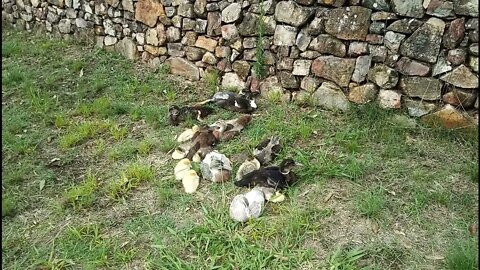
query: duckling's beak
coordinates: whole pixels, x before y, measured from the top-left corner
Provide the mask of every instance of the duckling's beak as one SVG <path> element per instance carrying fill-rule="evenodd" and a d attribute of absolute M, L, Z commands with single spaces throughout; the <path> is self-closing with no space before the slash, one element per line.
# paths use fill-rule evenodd
<path fill-rule="evenodd" d="M 302 163 L 296 162 L 295 161 L 295 166 L 303 167 L 304 165 Z"/>

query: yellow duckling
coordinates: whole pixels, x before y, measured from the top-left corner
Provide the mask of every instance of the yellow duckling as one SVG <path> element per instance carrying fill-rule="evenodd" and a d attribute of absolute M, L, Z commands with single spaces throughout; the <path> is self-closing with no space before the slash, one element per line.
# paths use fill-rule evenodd
<path fill-rule="evenodd" d="M 195 171 L 194 170 L 190 170 L 186 172 L 182 179 L 182 183 L 184 188 L 184 191 L 189 194 L 194 193 L 197 189 L 199 185 L 199 181 L 200 181 L 199 177 Z"/>
<path fill-rule="evenodd" d="M 191 169 L 191 162 L 189 159 L 183 158 L 185 159 L 180 160 L 175 167 L 174 170 L 175 179 L 179 181 L 179 180 L 183 180 L 182 179 L 187 172 Z"/>

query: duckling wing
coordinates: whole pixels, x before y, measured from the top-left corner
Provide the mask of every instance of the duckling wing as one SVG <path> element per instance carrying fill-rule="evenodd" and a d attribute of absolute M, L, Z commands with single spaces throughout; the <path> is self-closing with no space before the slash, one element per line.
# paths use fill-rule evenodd
<path fill-rule="evenodd" d="M 235 185 L 239 187 L 245 187 L 254 186 L 263 181 L 266 181 L 267 177 L 265 173 L 264 169 L 260 169 L 253 171 L 243 176 L 241 180 L 234 182 Z"/>

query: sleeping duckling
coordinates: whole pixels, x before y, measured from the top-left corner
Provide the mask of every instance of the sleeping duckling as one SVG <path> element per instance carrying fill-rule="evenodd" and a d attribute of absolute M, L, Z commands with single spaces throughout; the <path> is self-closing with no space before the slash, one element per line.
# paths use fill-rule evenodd
<path fill-rule="evenodd" d="M 206 155 L 202 162 L 201 161 L 200 167 L 202 174 L 203 179 L 206 179 L 216 183 L 225 182 L 230 179 L 232 169 L 232 165 L 230 161 L 226 156 L 222 154 L 217 151 L 212 151 Z"/>
<path fill-rule="evenodd" d="M 247 174 L 260 168 L 260 163 L 256 158 L 251 156 L 241 164 L 237 171 L 236 176 L 236 180 L 239 181 Z"/>
<path fill-rule="evenodd" d="M 193 117 L 191 118 L 196 119 L 199 121 L 203 121 L 203 117 L 204 118 L 213 113 L 213 109 L 209 107 L 201 106 L 197 105 L 180 107 L 176 105 L 174 105 L 169 108 L 169 118 L 170 124 L 176 126 L 181 122 L 185 121 L 188 117 Z"/>
<path fill-rule="evenodd" d="M 186 159 L 181 159 L 177 164 L 174 169 L 174 173 L 176 181 L 177 180 L 182 180 L 182 179 L 187 172 L 192 168 L 190 160 Z"/>
<path fill-rule="evenodd" d="M 216 92 L 213 97 L 205 101 L 199 103 L 198 105 L 202 105 L 207 103 L 214 102 L 221 108 L 235 112 L 246 113 L 251 113 L 257 109 L 257 106 L 255 101 L 251 95 L 247 94 L 238 95 L 234 93 L 230 92 Z"/>
<path fill-rule="evenodd" d="M 264 208 L 265 198 L 263 192 L 255 188 L 246 194 L 242 194 L 235 196 L 230 205 L 229 211 L 230 217 L 236 221 L 240 222 L 244 222 L 252 218 L 258 218 L 261 214 Z"/>
<path fill-rule="evenodd" d="M 184 188 L 184 191 L 189 194 L 194 193 L 197 189 L 199 185 L 199 181 L 200 181 L 199 177 L 195 171 L 196 170 L 188 170 L 185 174 L 182 179 L 182 183 Z"/>
<path fill-rule="evenodd" d="M 191 127 L 193 128 L 187 129 L 185 129 L 181 134 L 176 137 L 177 142 L 181 143 L 184 142 L 191 140 L 196 132 L 200 130 L 200 127 L 197 125 L 195 125 Z"/>
<path fill-rule="evenodd" d="M 273 136 L 269 139 L 265 140 L 255 147 L 253 153 L 255 157 L 260 163 L 260 164 L 265 165 L 269 163 L 274 160 L 281 150 L 280 138 L 277 136 Z"/>
<path fill-rule="evenodd" d="M 254 186 L 271 187 L 277 189 L 283 189 L 288 187 L 292 185 L 297 179 L 296 174 L 290 170 L 295 166 L 302 164 L 296 163 L 291 159 L 286 159 L 281 162 L 280 166 L 273 166 L 259 169 L 254 171 L 247 174 L 239 181 L 234 182 L 235 186 L 244 187 Z"/>
<path fill-rule="evenodd" d="M 237 118 L 225 121 L 226 120 L 219 120 L 209 126 L 212 128 L 215 128 L 222 131 L 220 138 L 221 141 L 228 141 L 241 132 L 241 130 L 250 123 L 252 119 L 252 115 L 243 115 Z"/>
<path fill-rule="evenodd" d="M 192 140 L 191 146 L 186 155 L 186 159 L 192 160 L 193 156 L 200 150 L 205 148 L 209 149 L 208 148 L 217 144 L 223 131 L 222 130 L 202 129 L 204 130 L 197 131 L 193 137 L 193 142 Z"/>

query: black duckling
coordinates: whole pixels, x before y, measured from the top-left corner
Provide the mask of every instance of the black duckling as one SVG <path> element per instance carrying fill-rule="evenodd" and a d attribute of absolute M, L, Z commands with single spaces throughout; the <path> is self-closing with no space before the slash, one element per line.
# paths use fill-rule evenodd
<path fill-rule="evenodd" d="M 203 121 L 204 118 L 213 113 L 213 109 L 209 107 L 197 105 L 180 107 L 176 105 L 174 105 L 169 108 L 169 118 L 170 124 L 176 126 L 181 122 L 185 121 L 188 117 L 193 117 L 191 118 L 196 119 L 199 121 Z"/>
<path fill-rule="evenodd" d="M 257 105 L 254 98 L 252 93 L 243 93 L 239 95 L 231 92 L 216 92 L 213 97 L 205 101 L 199 103 L 198 105 L 206 104 L 211 102 L 215 102 L 221 108 L 235 112 L 252 114 L 257 108 Z"/>
<path fill-rule="evenodd" d="M 279 166 L 274 166 L 262 168 L 251 172 L 247 174 L 239 181 L 234 182 L 235 185 L 241 187 L 251 187 L 253 186 L 270 187 L 277 189 L 284 189 L 290 186 L 296 182 L 297 178 L 296 174 L 290 170 L 293 168 L 293 167 L 300 164 L 291 159 L 284 159 Z"/>
<path fill-rule="evenodd" d="M 269 139 L 265 140 L 258 145 L 257 145 L 253 151 L 255 158 L 259 161 L 261 165 L 265 165 L 269 163 L 275 159 L 278 155 L 281 150 L 280 138 L 277 136 L 273 136 Z"/>

